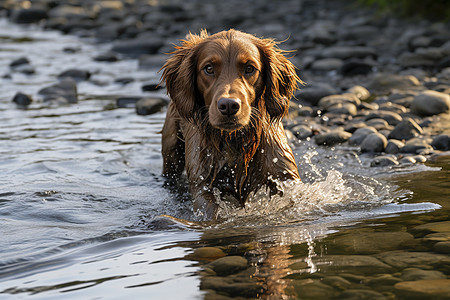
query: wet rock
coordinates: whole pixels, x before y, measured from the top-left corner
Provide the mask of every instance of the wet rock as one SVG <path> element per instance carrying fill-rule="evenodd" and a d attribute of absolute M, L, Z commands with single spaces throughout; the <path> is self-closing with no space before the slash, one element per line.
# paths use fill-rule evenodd
<path fill-rule="evenodd" d="M 301 140 L 303 140 L 313 135 L 313 131 L 312 130 L 309 126 L 300 124 L 301 125 L 297 125 L 291 128 L 291 130 L 296 137 Z"/>
<path fill-rule="evenodd" d="M 155 82 L 150 82 L 145 84 L 141 86 L 142 91 L 147 92 L 155 91 L 160 90 L 166 87 L 165 86 L 165 85 L 161 83 L 162 84 Z"/>
<path fill-rule="evenodd" d="M 290 265 L 289 266 L 290 269 L 295 270 L 300 270 L 304 269 L 309 268 L 309 266 L 306 262 L 302 261 L 298 261 L 300 262 L 296 262 Z"/>
<path fill-rule="evenodd" d="M 341 272 L 344 272 L 349 270 L 353 270 L 359 273 L 372 274 L 382 272 L 386 272 L 392 269 L 392 267 L 376 258 L 372 256 L 360 255 L 325 255 L 317 258 L 313 258 L 313 262 L 320 266 L 322 271 L 329 271 L 333 270 Z"/>
<path fill-rule="evenodd" d="M 219 277 L 211 276 L 209 277 L 203 278 L 200 284 L 200 290 L 213 290 L 221 294 L 226 295 L 230 297 L 234 297 L 255 298 L 259 294 L 263 292 L 263 287 L 250 279 L 242 280 L 233 280 L 232 278 L 224 277 Z M 211 298 L 214 299 L 223 299 L 221 298 Z"/>
<path fill-rule="evenodd" d="M 427 158 L 425 156 L 421 155 L 416 155 L 412 157 L 416 160 L 417 163 L 423 163 L 427 161 Z"/>
<path fill-rule="evenodd" d="M 333 46 L 324 49 L 321 53 L 321 57 L 328 58 L 350 59 L 359 58 L 365 58 L 367 57 L 376 58 L 377 56 L 376 50 L 374 48 L 361 46 Z"/>
<path fill-rule="evenodd" d="M 47 102 L 53 102 L 63 104 L 71 103 L 72 104 L 78 102 L 78 98 L 77 87 L 76 82 L 72 79 L 67 78 L 56 84 L 42 89 L 37 93 L 42 96 L 43 96 L 43 100 Z"/>
<path fill-rule="evenodd" d="M 300 294 L 302 299 L 330 299 L 334 297 L 338 294 L 337 290 L 327 285 L 316 280 L 293 280 L 292 284 L 298 296 Z"/>
<path fill-rule="evenodd" d="M 420 116 L 427 116 L 439 114 L 446 113 L 450 111 L 450 96 L 447 94 L 429 90 L 421 93 L 416 96 L 413 100 L 410 108 L 412 113 L 416 114 Z"/>
<path fill-rule="evenodd" d="M 21 24 L 28 24 L 38 22 L 44 19 L 48 19 L 48 15 L 47 11 L 43 8 L 35 7 L 32 7 L 28 8 L 24 8 L 16 10 L 12 13 L 12 15 L 11 20 L 16 23 Z"/>
<path fill-rule="evenodd" d="M 58 75 L 58 79 L 62 80 L 66 78 L 71 78 L 76 81 L 79 82 L 87 80 L 90 78 L 91 74 L 89 71 L 78 69 L 71 69 L 67 70 Z"/>
<path fill-rule="evenodd" d="M 379 106 L 377 103 L 373 103 L 361 102 L 359 106 L 358 104 L 358 109 L 363 110 L 369 110 L 367 111 L 374 110 L 378 110 Z M 361 110 L 359 113 L 361 114 Z"/>
<path fill-rule="evenodd" d="M 416 161 L 414 157 L 410 156 L 406 156 L 406 157 L 401 158 L 399 161 L 400 164 L 407 165 L 411 165 L 416 163 Z"/>
<path fill-rule="evenodd" d="M 412 119 L 410 118 L 406 118 L 395 126 L 395 127 L 388 136 L 389 139 L 404 140 L 408 140 L 414 137 L 421 135 L 423 132 L 422 128 Z"/>
<path fill-rule="evenodd" d="M 402 281 L 402 280 L 390 274 L 382 274 L 380 275 L 376 275 L 375 277 L 368 280 L 367 279 L 367 284 L 372 285 L 377 285 L 375 286 L 383 285 L 381 286 L 389 285 L 393 285 L 397 283 Z"/>
<path fill-rule="evenodd" d="M 351 133 L 341 130 L 332 130 L 332 131 L 324 133 L 319 134 L 315 136 L 315 142 L 319 145 L 333 146 L 337 144 L 346 142 L 352 135 Z"/>
<path fill-rule="evenodd" d="M 378 156 L 372 160 L 370 166 L 373 167 L 382 167 L 398 165 L 399 163 L 394 157 L 388 156 Z"/>
<path fill-rule="evenodd" d="M 362 101 L 366 100 L 370 97 L 370 93 L 365 87 L 358 85 L 356 85 L 347 90 L 347 92 L 353 94 L 359 99 Z M 360 102 L 359 106 L 361 104 Z M 376 107 L 375 109 L 377 109 Z"/>
<path fill-rule="evenodd" d="M 212 260 L 224 257 L 227 255 L 219 248 L 215 247 L 203 247 L 201 248 L 195 249 L 193 253 L 188 255 L 187 258 L 195 260 Z"/>
<path fill-rule="evenodd" d="M 220 258 L 216 260 L 209 264 L 207 265 L 210 267 L 220 276 L 225 275 L 233 274 L 239 272 L 239 271 L 247 268 L 248 263 L 246 259 L 240 256 L 225 256 L 227 257 Z"/>
<path fill-rule="evenodd" d="M 432 233 L 450 232 L 450 221 L 444 221 L 442 222 L 436 222 L 428 223 L 414 227 L 410 231 L 416 236 L 423 236 Z"/>
<path fill-rule="evenodd" d="M 394 251 L 381 253 L 376 255 L 377 258 L 383 262 L 393 267 L 402 269 L 408 267 L 415 267 L 420 268 L 424 266 L 430 266 L 435 268 L 439 270 L 448 268 L 450 261 L 450 257 L 446 255 L 430 253 L 426 252 L 416 252 Z"/>
<path fill-rule="evenodd" d="M 366 62 L 359 60 L 350 60 L 343 63 L 340 69 L 340 73 L 344 76 L 366 75 L 367 74 L 373 71 L 374 67 L 375 66 L 371 63 Z"/>
<path fill-rule="evenodd" d="M 377 133 L 377 130 L 373 127 L 364 127 L 356 130 L 348 140 L 349 144 L 354 145 L 360 145 L 363 141 L 368 135 L 373 133 Z"/>
<path fill-rule="evenodd" d="M 148 115 L 153 114 L 160 111 L 166 106 L 167 106 L 167 102 L 163 99 L 159 98 L 144 98 L 137 101 L 136 106 L 136 113 L 139 115 Z"/>
<path fill-rule="evenodd" d="M 393 125 L 394 126 L 401 122 L 403 120 L 401 116 L 397 113 L 388 111 L 376 111 L 378 112 L 373 112 L 366 116 L 366 121 L 377 118 L 384 119 L 389 125 Z"/>
<path fill-rule="evenodd" d="M 142 69 L 147 69 L 152 70 L 150 69 L 158 70 L 163 66 L 165 62 L 169 57 L 168 55 L 158 54 L 156 55 L 143 55 L 139 56 L 138 63 L 139 68 Z"/>
<path fill-rule="evenodd" d="M 382 110 L 390 111 L 395 112 L 399 114 L 405 113 L 406 112 L 406 108 L 404 106 L 394 103 L 390 102 L 386 102 L 379 105 L 379 109 Z"/>
<path fill-rule="evenodd" d="M 100 54 L 93 58 L 95 61 L 104 62 L 115 62 L 119 61 L 119 58 L 117 54 L 113 52 L 105 52 L 107 53 Z"/>
<path fill-rule="evenodd" d="M 433 249 L 434 251 L 439 253 L 450 254 L 450 242 L 437 242 L 433 247 Z"/>
<path fill-rule="evenodd" d="M 139 37 L 134 39 L 117 41 L 113 44 L 112 51 L 124 54 L 131 57 L 137 57 L 144 54 L 156 54 L 158 51 L 164 44 L 163 40 L 156 36 L 151 37 Z"/>
<path fill-rule="evenodd" d="M 432 299 L 434 300 L 449 299 L 448 295 L 450 295 L 450 279 L 440 279 L 436 280 L 427 280 L 407 281 L 399 283 L 394 286 L 396 294 L 398 294 L 402 297 L 404 297 L 407 299 Z"/>
<path fill-rule="evenodd" d="M 11 62 L 9 66 L 10 66 L 11 71 L 25 74 L 30 75 L 35 73 L 35 71 L 34 67 L 32 67 L 30 62 L 28 58 L 24 57 L 21 57 Z"/>
<path fill-rule="evenodd" d="M 340 104 L 349 103 L 355 105 L 359 105 L 361 101 L 357 98 L 355 94 L 350 93 L 346 93 L 346 94 L 335 95 L 331 95 L 321 98 L 319 102 L 318 101 L 318 106 L 325 110 L 328 110 L 336 105 Z"/>
<path fill-rule="evenodd" d="M 135 108 L 137 102 L 141 99 L 143 99 L 140 97 L 120 97 L 116 99 L 116 106 L 119 108 Z"/>
<path fill-rule="evenodd" d="M 132 77 L 120 77 L 122 78 L 118 78 L 114 80 L 114 82 L 122 85 L 126 85 L 131 83 L 135 81 L 136 80 Z"/>
<path fill-rule="evenodd" d="M 18 105 L 20 107 L 26 107 L 32 103 L 32 99 L 29 95 L 19 92 L 14 96 L 12 101 Z"/>
<path fill-rule="evenodd" d="M 386 120 L 379 118 L 373 118 L 375 119 L 370 119 L 366 121 L 367 126 L 370 126 L 374 128 L 379 131 L 382 130 L 389 130 L 392 128 Z"/>
<path fill-rule="evenodd" d="M 339 295 L 339 299 L 346 300 L 359 300 L 366 299 L 381 300 L 385 300 L 389 299 L 382 294 L 375 291 L 364 289 L 350 289 L 343 292 Z"/>
<path fill-rule="evenodd" d="M 450 150 L 450 135 L 446 134 L 443 134 L 436 136 L 433 140 L 431 144 L 432 147 L 437 150 L 446 151 Z"/>
<path fill-rule="evenodd" d="M 433 270 L 425 270 L 417 268 L 407 268 L 402 271 L 401 279 L 405 281 L 427 280 L 444 279 L 446 279 L 446 275 L 441 272 Z"/>
<path fill-rule="evenodd" d="M 378 74 L 369 82 L 367 88 L 371 93 L 380 94 L 386 94 L 390 93 L 393 89 L 403 90 L 407 90 L 417 88 L 421 86 L 420 82 L 416 77 L 409 75 L 384 74 Z"/>
<path fill-rule="evenodd" d="M 325 72 L 330 71 L 337 70 L 341 68 L 344 62 L 340 59 L 334 58 L 322 58 L 324 59 L 315 60 L 311 66 L 311 69 L 315 71 L 321 71 Z"/>
<path fill-rule="evenodd" d="M 295 94 L 295 98 L 305 101 L 313 105 L 317 105 L 320 99 L 330 95 L 338 93 L 337 92 L 337 90 L 332 86 L 328 84 L 324 83 L 316 83 L 314 84 L 308 84 Z"/>
<path fill-rule="evenodd" d="M 339 276 L 327 276 L 322 279 L 322 282 L 326 284 L 339 290 L 344 290 L 350 287 L 351 285 L 351 283 L 347 280 Z"/>
<path fill-rule="evenodd" d="M 398 140 L 390 139 L 389 138 L 388 143 L 385 149 L 385 153 L 390 154 L 396 154 L 400 152 L 400 150 L 404 145 L 404 143 Z"/>
<path fill-rule="evenodd" d="M 428 150 L 432 150 L 431 144 L 430 146 L 427 141 L 420 138 L 421 137 L 417 137 L 411 139 L 406 142 L 404 146 L 400 149 L 400 153 L 411 153 L 415 154 Z"/>
<path fill-rule="evenodd" d="M 386 137 L 380 133 L 371 133 L 362 141 L 361 146 L 361 151 L 364 152 L 368 152 L 372 153 L 377 152 L 383 152 L 388 143 Z"/>

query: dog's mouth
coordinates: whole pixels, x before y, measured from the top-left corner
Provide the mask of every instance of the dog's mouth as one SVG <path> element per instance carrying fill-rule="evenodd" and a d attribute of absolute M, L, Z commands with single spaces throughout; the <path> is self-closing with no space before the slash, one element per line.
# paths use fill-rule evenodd
<path fill-rule="evenodd" d="M 218 129 L 230 132 L 238 130 L 243 128 L 246 124 L 239 118 L 235 116 L 230 116 L 232 117 L 221 118 L 220 122 L 215 122 L 215 123 L 211 125 L 217 129 Z"/>

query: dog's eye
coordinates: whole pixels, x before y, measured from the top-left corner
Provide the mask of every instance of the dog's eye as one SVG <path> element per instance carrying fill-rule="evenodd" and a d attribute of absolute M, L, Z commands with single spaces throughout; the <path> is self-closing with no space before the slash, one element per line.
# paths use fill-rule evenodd
<path fill-rule="evenodd" d="M 214 74 L 214 70 L 212 66 L 210 65 L 206 65 L 204 68 L 204 72 L 209 75 L 213 75 Z"/>
<path fill-rule="evenodd" d="M 247 65 L 245 69 L 245 74 L 251 74 L 256 70 L 255 67 L 254 67 L 251 65 Z"/>

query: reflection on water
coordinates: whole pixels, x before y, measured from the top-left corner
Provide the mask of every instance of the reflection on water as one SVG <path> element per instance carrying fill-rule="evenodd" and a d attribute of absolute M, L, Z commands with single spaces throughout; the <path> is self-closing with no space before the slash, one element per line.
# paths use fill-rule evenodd
<path fill-rule="evenodd" d="M 398 169 L 368 168 L 368 159 L 347 148 L 318 148 L 308 142 L 297 145 L 294 150 L 303 181 L 283 184 L 284 195 L 269 198 L 264 190 L 259 191 L 244 208 L 233 208 L 222 202 L 220 214 L 225 220 L 219 224 L 197 223 L 187 196 L 175 194 L 163 188 L 161 176 L 160 134 L 164 113 L 143 117 L 128 109 L 110 109 L 110 104 L 117 95 L 140 95 L 143 82 L 157 78 L 156 72 L 138 70 L 136 61 L 126 60 L 115 63 L 96 63 L 91 58 L 106 50 L 105 45 L 94 45 L 52 32 L 29 31 L 0 21 L 0 74 L 10 74 L 9 61 L 26 55 L 37 70 L 36 75 L 13 74 L 0 80 L 0 173 L 0 249 L 0 298 L 30 295 L 37 298 L 112 298 L 125 296 L 180 299 L 233 297 L 283 299 L 299 296 L 305 299 L 327 299 L 338 297 L 351 299 L 408 297 L 408 293 L 395 287 L 402 279 L 406 267 L 398 264 L 405 261 L 418 268 L 448 274 L 448 264 L 433 248 L 438 238 L 446 238 L 441 229 L 421 229 L 416 226 L 448 221 L 449 178 L 448 159 L 433 164 Z M 69 106 L 49 106 L 36 100 L 27 111 L 18 109 L 10 102 L 16 91 L 34 94 L 42 87 L 54 83 L 59 72 L 78 66 L 91 70 L 94 80 L 79 83 L 80 102 Z M 124 74 L 132 74 L 136 80 L 126 86 L 114 82 Z M 62 51 L 65 47 L 80 48 L 81 52 L 70 55 Z M 420 251 L 426 256 L 413 258 L 410 254 Z"/>

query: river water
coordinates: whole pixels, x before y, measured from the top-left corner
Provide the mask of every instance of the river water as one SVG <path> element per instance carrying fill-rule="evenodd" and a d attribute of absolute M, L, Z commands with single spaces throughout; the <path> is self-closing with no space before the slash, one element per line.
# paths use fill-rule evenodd
<path fill-rule="evenodd" d="M 72 299 L 122 299 L 129 296 L 138 299 L 198 299 L 215 294 L 212 288 L 204 288 L 206 260 L 189 258 L 196 248 L 215 247 L 249 260 L 249 281 L 258 278 L 257 284 L 265 289 L 251 297 L 289 297 L 289 286 L 299 278 L 285 279 L 290 274 L 284 266 L 300 260 L 308 265 L 299 272 L 306 278 L 320 272 L 321 267 L 313 262 L 313 258 L 328 254 L 326 245 L 334 235 L 346 232 L 359 234 L 361 229 L 379 227 L 382 232 L 395 230 L 425 216 L 441 219 L 448 211 L 448 180 L 448 161 L 398 168 L 369 168 L 370 157 L 358 156 L 356 150 L 347 147 L 319 148 L 309 141 L 296 144 L 294 150 L 304 183 L 285 187 L 285 196 L 271 199 L 262 192 L 255 196 L 245 209 L 222 207 L 223 224 L 198 224 L 187 196 L 173 194 L 165 189 L 161 177 L 160 132 L 165 112 L 140 117 L 130 108 L 110 109 L 115 97 L 150 95 L 141 91 L 142 83 L 158 80 L 157 70 L 140 70 L 136 60 L 126 59 L 114 63 L 96 62 L 92 58 L 108 50 L 109 46 L 30 27 L 20 27 L 0 20 L 0 76 L 12 74 L 0 79 L 0 298 Z M 79 103 L 70 105 L 50 105 L 38 100 L 37 91 L 57 82 L 56 76 L 69 68 L 82 68 L 92 72 L 91 80 L 78 83 Z M 11 72 L 8 63 L 24 55 L 29 59 L 36 72 L 32 75 Z M 36 99 L 26 110 L 18 108 L 11 100 L 17 91 L 32 95 Z M 136 79 L 125 86 L 114 81 L 127 76 Z M 174 221 L 164 214 L 188 221 Z M 165 97 L 164 92 L 154 92 L 154 96 Z M 279 267 L 268 267 L 273 259 Z M 67 53 L 66 48 L 76 49 L 75 53 Z"/>

